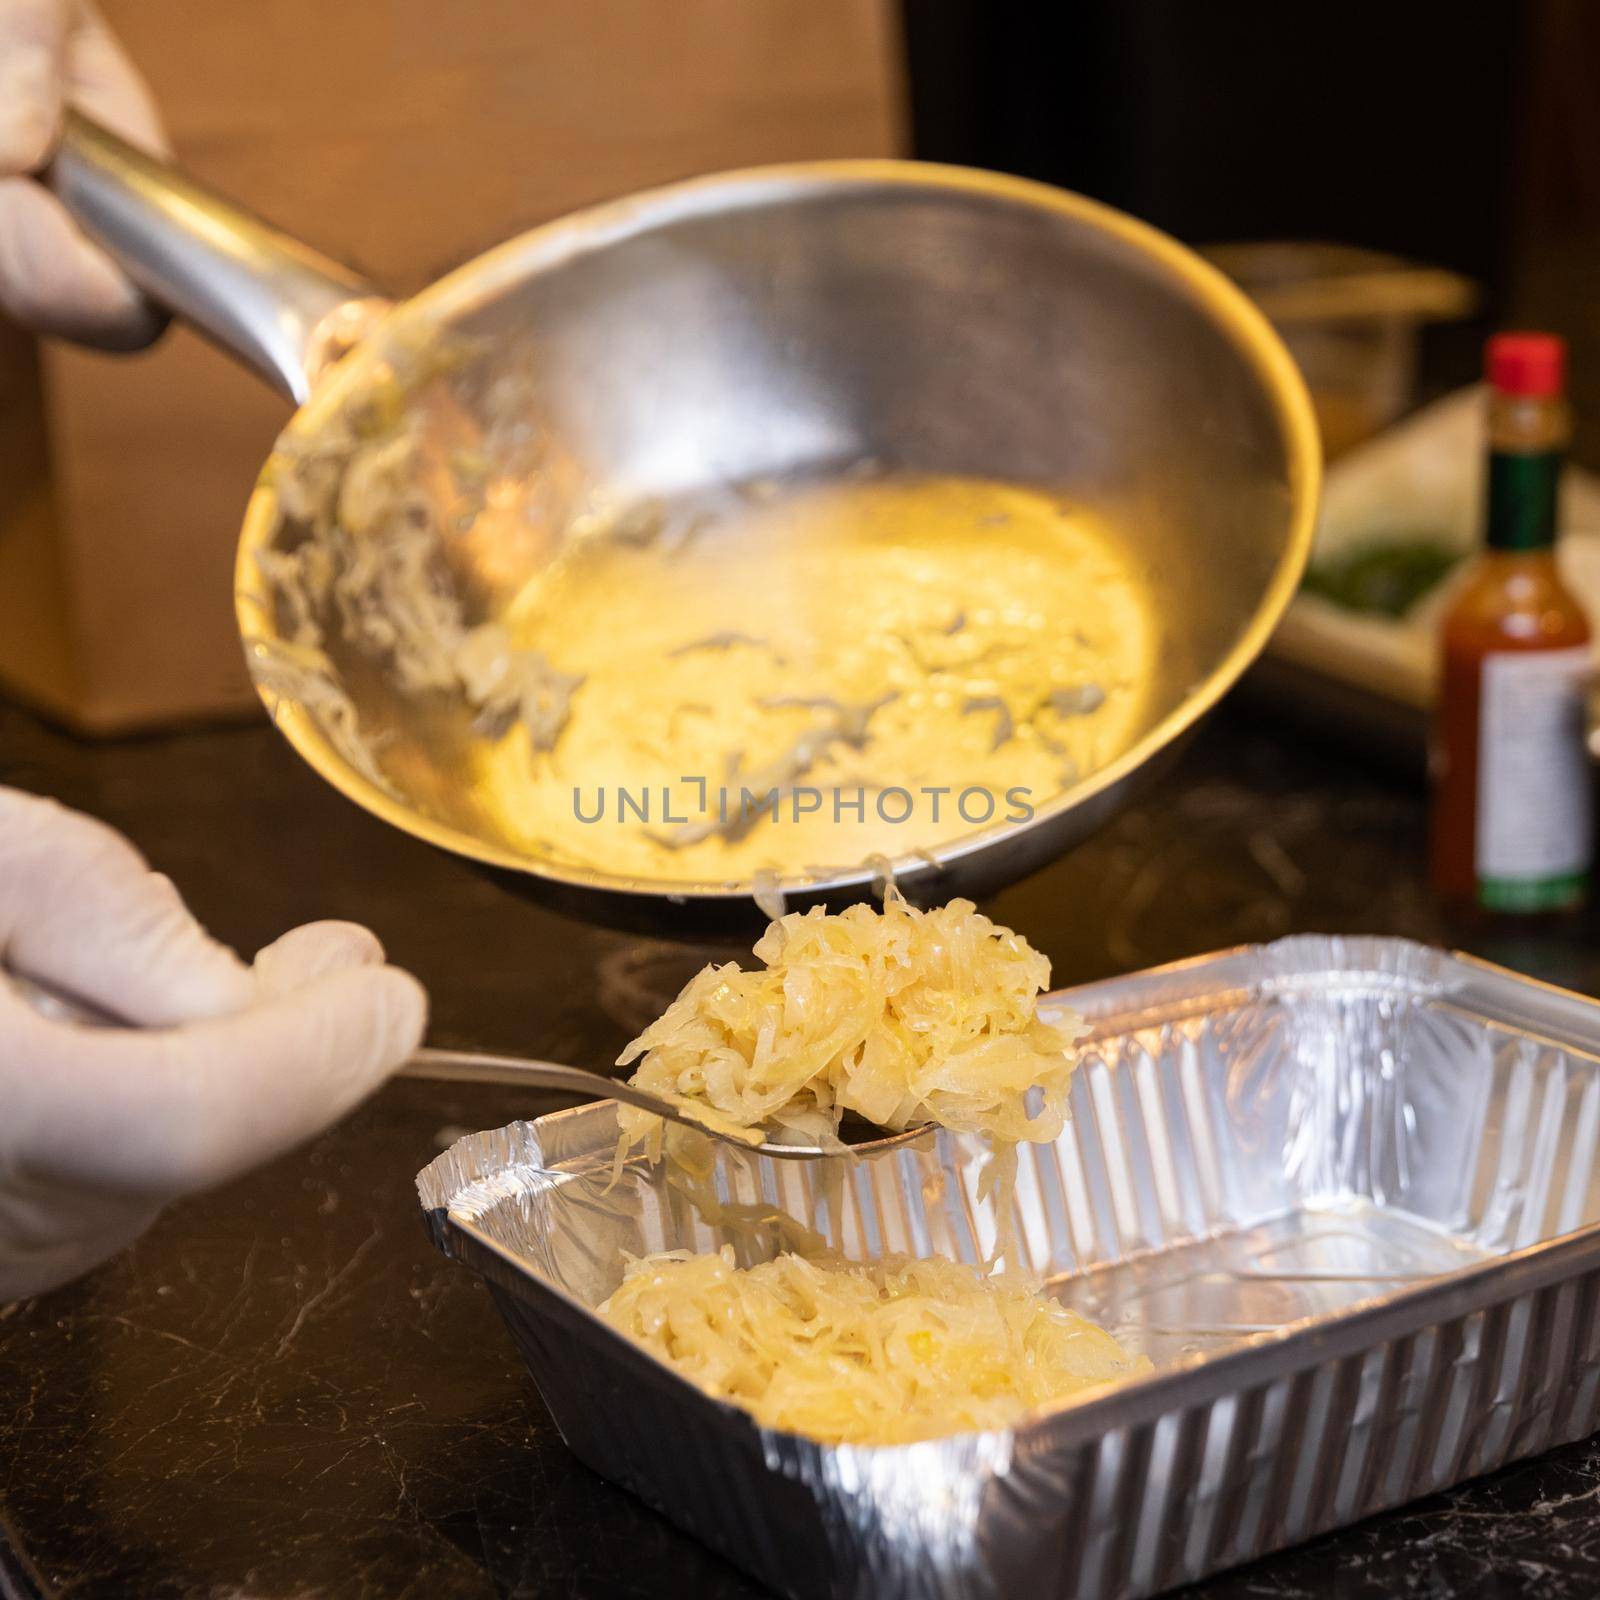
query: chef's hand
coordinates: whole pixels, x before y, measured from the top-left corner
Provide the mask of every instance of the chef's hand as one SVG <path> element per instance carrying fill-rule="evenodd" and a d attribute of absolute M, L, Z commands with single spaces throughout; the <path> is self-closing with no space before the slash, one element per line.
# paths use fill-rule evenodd
<path fill-rule="evenodd" d="M 165 153 L 165 138 L 150 92 L 89 0 L 0 0 L 0 307 L 26 327 L 109 349 L 137 349 L 155 339 L 165 323 L 107 256 L 83 235 L 66 211 L 34 177 L 49 162 L 59 136 L 64 102 L 68 100 L 137 146 Z"/>
<path fill-rule="evenodd" d="M 221 1183 L 314 1135 L 354 1106 L 414 1050 L 423 1032 L 427 1000 L 415 979 L 388 965 L 373 935 L 351 924 L 328 922 L 299 927 L 262 951 L 248 967 L 201 930 L 167 879 L 152 872 L 128 842 L 102 824 L 43 800 L 0 787 L 0 967 L 129 1020 L 129 1028 L 102 1028 L 46 1018 L 0 977 L 0 1303 L 48 1290 L 106 1259 L 141 1233 L 167 1200 Z"/>

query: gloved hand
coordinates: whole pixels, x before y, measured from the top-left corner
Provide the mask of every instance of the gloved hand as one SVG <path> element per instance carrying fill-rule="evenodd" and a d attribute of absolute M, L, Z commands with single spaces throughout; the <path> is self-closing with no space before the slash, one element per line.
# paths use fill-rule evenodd
<path fill-rule="evenodd" d="M 167 1200 L 223 1182 L 315 1134 L 355 1105 L 413 1051 L 423 1032 L 427 1000 L 415 979 L 386 965 L 375 937 L 353 924 L 330 922 L 301 926 L 267 947 L 249 968 L 200 929 L 167 879 L 152 872 L 126 840 L 96 821 L 15 790 L 0 789 L 0 966 L 138 1025 L 105 1029 L 47 1019 L 0 978 L 0 1302 L 48 1290 L 104 1260 L 139 1235 Z"/>
<path fill-rule="evenodd" d="M 26 327 L 110 349 L 138 349 L 155 338 L 166 322 L 102 251 L 89 242 L 56 199 L 31 176 L 47 165 L 59 135 L 63 104 L 67 99 L 137 146 L 165 154 L 166 140 L 149 90 L 88 0 L 0 0 L 0 307 Z"/>

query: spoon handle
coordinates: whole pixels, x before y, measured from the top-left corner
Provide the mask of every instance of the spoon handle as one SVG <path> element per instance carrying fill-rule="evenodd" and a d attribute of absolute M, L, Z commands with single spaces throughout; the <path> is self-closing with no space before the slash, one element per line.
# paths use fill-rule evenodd
<path fill-rule="evenodd" d="M 568 1065 L 490 1052 L 455 1050 L 423 1046 L 397 1069 L 397 1076 L 435 1080 L 504 1084 L 561 1091 L 597 1098 L 622 1101 L 705 1132 L 705 1128 L 667 1102 L 622 1081 Z M 115 1027 L 127 1025 L 100 1006 L 0 967 L 0 980 L 36 1009 L 52 1019 L 93 1027 Z"/>
<path fill-rule="evenodd" d="M 490 1052 L 457 1050 L 423 1046 L 398 1068 L 395 1075 L 429 1080 L 503 1084 L 560 1091 L 593 1098 L 620 1101 L 739 1146 L 745 1142 L 704 1125 L 671 1103 L 623 1081 L 568 1065 Z M 100 1006 L 0 967 L 0 980 L 34 1008 L 54 1020 L 92 1027 L 118 1027 L 127 1025 Z M 796 1148 L 795 1154 L 807 1154 L 806 1148 Z"/>
<path fill-rule="evenodd" d="M 421 1047 L 400 1070 L 400 1075 L 429 1079 L 497 1083 L 563 1091 L 603 1099 L 618 1100 L 706 1131 L 670 1104 L 625 1082 L 572 1066 L 488 1052 Z"/>

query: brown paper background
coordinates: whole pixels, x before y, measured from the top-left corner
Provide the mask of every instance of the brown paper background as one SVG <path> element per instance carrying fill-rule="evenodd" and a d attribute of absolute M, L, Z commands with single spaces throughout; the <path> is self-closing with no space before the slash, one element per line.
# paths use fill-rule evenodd
<path fill-rule="evenodd" d="M 225 8 L 210 0 L 104 0 L 105 11 L 154 86 L 182 160 L 205 181 L 402 293 L 524 228 L 596 200 L 696 173 L 779 160 L 894 153 L 903 145 L 901 68 L 891 0 L 354 0 L 275 0 Z M 230 605 L 232 548 L 249 487 L 288 410 L 269 390 L 183 329 L 138 358 L 110 358 L 51 344 L 41 349 L 35 375 L 29 344 L 0 328 L 0 679 L 80 727 L 100 732 L 241 712 L 255 705 L 243 671 Z"/>

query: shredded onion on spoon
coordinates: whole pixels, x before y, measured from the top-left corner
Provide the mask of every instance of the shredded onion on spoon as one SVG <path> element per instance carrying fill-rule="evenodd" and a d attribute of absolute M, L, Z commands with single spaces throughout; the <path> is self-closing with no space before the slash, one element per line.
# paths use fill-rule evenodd
<path fill-rule="evenodd" d="M 847 1111 L 892 1132 L 925 1123 L 986 1136 L 999 1145 L 1056 1139 L 1063 1127 L 1072 1066 L 1069 1050 L 1082 1029 L 1075 1017 L 1053 1025 L 1037 1017 L 1037 997 L 1049 982 L 1049 962 L 1021 937 L 960 900 L 924 912 L 890 889 L 881 911 L 860 904 L 834 915 L 817 908 L 775 920 L 753 950 L 762 966 L 710 965 L 693 978 L 664 1014 L 624 1049 L 618 1064 L 638 1063 L 630 1081 L 666 1099 L 707 1110 L 727 1124 L 765 1129 L 769 1138 L 839 1148 L 838 1128 Z M 661 1151 L 662 1121 L 648 1113 L 620 1106 L 621 1155 L 641 1144 L 653 1160 Z"/>

